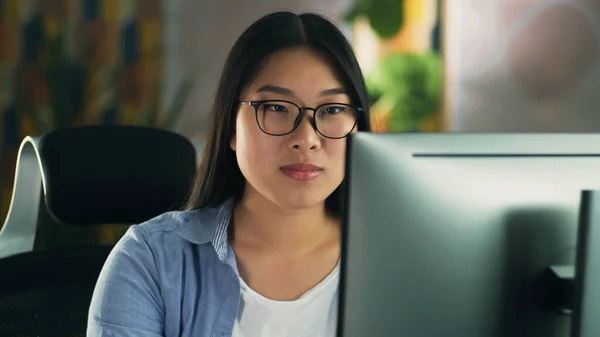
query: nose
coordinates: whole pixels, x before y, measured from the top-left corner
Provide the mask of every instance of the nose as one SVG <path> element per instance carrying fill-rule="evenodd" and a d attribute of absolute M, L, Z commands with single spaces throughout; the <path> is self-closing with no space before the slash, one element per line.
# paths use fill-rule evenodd
<path fill-rule="evenodd" d="M 310 151 L 315 151 L 321 148 L 321 138 L 318 134 L 313 124 L 313 113 L 309 113 L 307 110 L 307 113 L 303 116 L 301 121 L 297 128 L 290 135 L 289 143 L 292 150 L 303 153 Z"/>

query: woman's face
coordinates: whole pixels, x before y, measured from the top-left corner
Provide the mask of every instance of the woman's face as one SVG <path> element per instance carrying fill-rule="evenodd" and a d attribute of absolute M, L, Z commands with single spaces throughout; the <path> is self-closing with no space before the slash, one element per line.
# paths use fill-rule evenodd
<path fill-rule="evenodd" d="M 254 107 L 241 104 L 238 111 L 236 121 L 236 133 L 229 146 L 236 152 L 238 164 L 246 180 L 245 198 L 263 198 L 280 207 L 291 209 L 305 209 L 321 204 L 342 182 L 344 175 L 344 167 L 346 139 L 330 139 L 319 134 L 313 127 L 314 111 L 308 109 L 296 130 L 284 136 L 271 136 L 262 131 L 257 122 Z M 332 68 L 325 58 L 308 48 L 295 48 L 282 51 L 271 55 L 253 82 L 241 93 L 240 101 L 281 100 L 293 102 L 298 106 L 314 108 L 325 103 L 341 103 L 350 104 L 350 100 L 341 82 L 336 77 Z M 264 129 L 282 123 L 280 119 L 267 118 L 258 114 Z M 268 114 L 281 113 L 285 109 L 281 106 L 267 106 Z"/>

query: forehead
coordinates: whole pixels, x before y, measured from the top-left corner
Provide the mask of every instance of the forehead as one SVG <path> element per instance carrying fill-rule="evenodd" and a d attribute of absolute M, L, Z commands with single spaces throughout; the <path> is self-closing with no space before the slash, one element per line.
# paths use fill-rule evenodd
<path fill-rule="evenodd" d="M 256 75 L 251 87 L 259 87 L 265 84 L 274 84 L 297 90 L 311 91 L 318 92 L 336 87 L 341 87 L 342 83 L 336 75 L 335 69 L 325 56 L 318 52 L 306 47 L 299 47 L 280 51 L 269 56 L 266 60 L 265 64 Z"/>

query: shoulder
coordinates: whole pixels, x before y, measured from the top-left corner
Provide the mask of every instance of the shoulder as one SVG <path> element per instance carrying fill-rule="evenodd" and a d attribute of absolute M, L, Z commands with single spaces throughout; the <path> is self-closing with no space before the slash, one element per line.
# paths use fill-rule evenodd
<path fill-rule="evenodd" d="M 212 241 L 220 227 L 228 226 L 228 224 L 233 205 L 233 201 L 229 199 L 213 207 L 195 210 L 183 211 L 175 211 L 164 213 L 143 223 L 131 227 L 125 237 L 129 236 L 136 236 L 151 243 L 156 243 L 160 244 L 164 241 L 171 243 L 177 242 L 195 244 L 204 244 Z"/>
<path fill-rule="evenodd" d="M 99 335 L 98 331 L 112 332 L 116 335 L 129 335 L 135 330 L 150 336 L 161 336 L 163 331 L 171 329 L 175 332 L 180 325 L 175 326 L 170 318 L 179 315 L 187 315 L 187 311 L 196 312 L 197 300 L 204 291 L 198 283 L 208 268 L 217 265 L 221 265 L 217 248 L 222 240 L 220 233 L 228 225 L 233 205 L 233 201 L 228 201 L 211 208 L 189 211 L 168 212 L 140 224 L 131 226 L 111 252 L 99 276 L 90 308 L 88 327 L 90 334 Z M 224 273 L 217 273 L 208 284 L 212 286 L 220 286 Z M 206 291 L 205 299 L 217 303 L 223 299 Z M 216 268 L 222 271 L 226 268 Z"/>
<path fill-rule="evenodd" d="M 115 246 L 111 255 L 125 255 L 129 258 L 146 258 L 145 264 L 150 262 L 155 265 L 170 264 L 169 261 L 173 262 L 183 255 L 192 254 L 201 247 L 210 248 L 220 259 L 226 249 L 223 238 L 230 221 L 234 201 L 229 199 L 213 207 L 188 211 L 176 211 L 164 213 L 143 223 L 131 226 Z"/>

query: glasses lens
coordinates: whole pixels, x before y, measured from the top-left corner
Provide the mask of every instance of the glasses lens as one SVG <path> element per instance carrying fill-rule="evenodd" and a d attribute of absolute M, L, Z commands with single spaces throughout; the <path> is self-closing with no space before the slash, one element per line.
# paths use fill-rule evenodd
<path fill-rule="evenodd" d="M 315 115 L 315 120 L 317 128 L 324 136 L 332 138 L 340 138 L 349 134 L 353 129 L 356 123 L 357 113 L 355 109 L 349 106 L 341 104 L 328 104 L 319 108 Z"/>
<path fill-rule="evenodd" d="M 295 121 L 300 111 L 299 111 L 298 107 L 288 102 L 280 101 L 267 101 L 258 106 L 257 113 L 257 120 L 260 127 L 265 133 L 276 135 L 281 135 L 286 134 L 292 131 L 294 127 Z"/>

